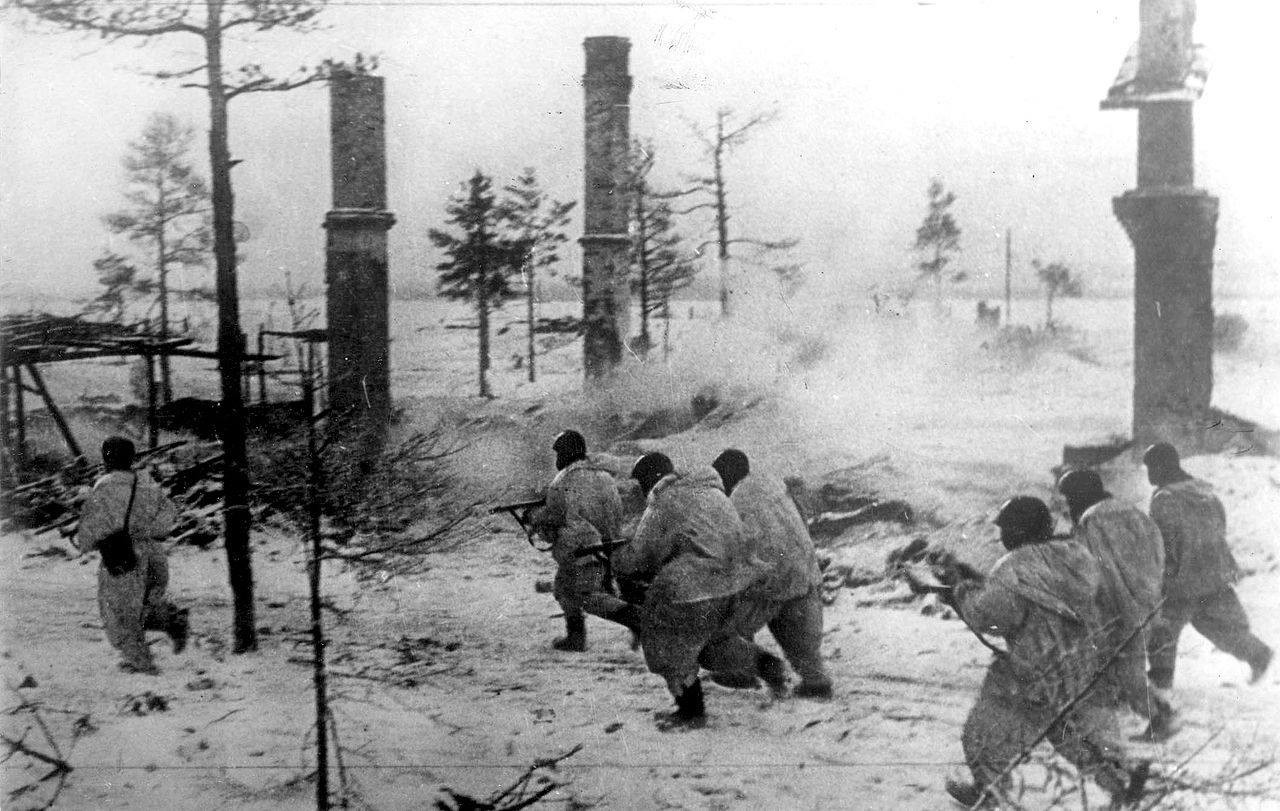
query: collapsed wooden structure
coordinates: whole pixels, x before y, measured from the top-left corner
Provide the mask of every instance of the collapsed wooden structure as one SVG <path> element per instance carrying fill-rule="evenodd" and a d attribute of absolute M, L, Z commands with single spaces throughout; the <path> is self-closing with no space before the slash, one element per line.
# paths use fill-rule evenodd
<path fill-rule="evenodd" d="M 221 356 L 216 352 L 194 348 L 195 338 L 183 335 L 163 337 L 144 324 L 124 324 L 88 320 L 82 316 L 60 316 L 42 313 L 28 313 L 0 316 L 0 463 L 0 478 L 5 484 L 16 483 L 26 458 L 29 418 L 26 395 L 31 394 L 38 397 L 62 437 L 73 460 L 84 458 L 84 451 L 45 382 L 41 367 L 45 364 L 114 357 L 139 357 L 145 360 L 147 371 L 147 403 L 148 447 L 154 449 L 159 443 L 157 357 L 183 357 L 219 360 Z M 260 354 L 242 354 L 238 360 L 243 364 L 260 364 L 279 356 Z"/>

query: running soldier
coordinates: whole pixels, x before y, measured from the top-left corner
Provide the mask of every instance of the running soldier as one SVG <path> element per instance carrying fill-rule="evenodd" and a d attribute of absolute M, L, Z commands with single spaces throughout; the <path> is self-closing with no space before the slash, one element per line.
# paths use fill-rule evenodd
<path fill-rule="evenodd" d="M 745 528 L 748 554 L 760 559 L 770 566 L 761 594 L 768 602 L 760 616 L 742 632 L 750 640 L 766 624 L 802 682 L 791 693 L 797 697 L 827 699 L 832 698 L 832 682 L 822 661 L 820 650 L 823 626 L 823 606 L 821 598 L 821 575 L 813 542 L 802 518 L 782 483 L 762 473 L 752 471 L 748 457 L 741 450 L 727 449 L 712 463 Z M 722 684 L 727 680 L 718 673 L 714 678 Z"/>
<path fill-rule="evenodd" d="M 188 610 L 175 607 L 166 597 L 169 574 L 167 555 L 161 541 L 173 530 L 177 517 L 177 507 L 146 474 L 132 471 L 136 450 L 130 439 L 110 436 L 101 447 L 104 472 L 87 497 L 81 511 L 75 544 L 84 553 L 99 551 L 102 559 L 98 572 L 98 601 L 108 642 L 122 653 L 121 671 L 152 675 L 159 674 L 145 639 L 145 630 L 163 631 L 171 638 L 175 654 L 185 649 L 189 629 Z"/>
<path fill-rule="evenodd" d="M 1055 750 L 1110 793 L 1116 806 L 1139 800 L 1147 775 L 1147 763 L 1129 771 L 1119 740 L 1119 726 L 1114 705 L 1093 687 L 1100 663 L 1095 642 L 1102 633 L 1097 594 L 1104 584 L 1098 563 L 1077 543 L 1052 539 L 1054 519 L 1041 500 L 1021 495 L 1004 503 L 996 519 L 1002 545 L 1008 550 L 985 578 L 975 577 L 952 559 L 943 558 L 940 580 L 953 587 L 951 602 L 971 628 L 1004 637 L 1007 649 L 996 656 L 986 673 L 977 702 L 965 722 L 962 737 L 963 749 L 974 783 L 947 781 L 946 788 L 953 800 L 972 808 L 984 797 L 1003 791 L 1010 766 L 1048 729 L 1047 739 Z"/>
<path fill-rule="evenodd" d="M 1097 471 L 1083 469 L 1066 472 L 1056 485 L 1065 498 L 1074 526 L 1073 535 L 1100 563 L 1103 579 L 1101 613 L 1108 643 L 1102 652 L 1103 661 L 1112 660 L 1109 676 L 1118 698 L 1148 721 L 1148 727 L 1138 738 L 1149 742 L 1165 740 L 1175 732 L 1174 712 L 1167 698 L 1147 681 L 1147 642 L 1161 596 L 1164 567 L 1164 546 L 1158 526 L 1138 508 L 1115 499 L 1106 489 Z"/>
<path fill-rule="evenodd" d="M 1150 483 L 1155 487 L 1150 504 L 1150 515 L 1160 529 L 1164 543 L 1164 587 L 1165 603 L 1149 639 L 1150 680 L 1160 689 L 1172 690 L 1179 635 L 1188 623 L 1220 649 L 1247 663 L 1251 669 L 1250 684 L 1261 680 L 1273 658 L 1273 650 L 1251 633 L 1248 618 L 1233 587 L 1241 574 L 1226 539 L 1226 520 L 1224 507 L 1207 482 L 1192 477 L 1181 468 L 1179 455 L 1172 445 L 1161 442 L 1148 447 L 1143 457 Z"/>
<path fill-rule="evenodd" d="M 618 538 L 622 514 L 622 505 L 612 473 L 588 459 L 585 438 L 576 431 L 568 430 L 558 435 L 552 446 L 556 459 L 557 473 L 548 488 L 545 505 L 531 514 L 530 522 L 551 544 L 552 556 L 558 566 L 552 591 L 564 614 L 566 635 L 553 641 L 552 647 L 560 651 L 581 652 L 587 648 L 584 603 L 592 594 L 607 590 L 606 574 L 602 563 L 593 557 L 577 557 L 578 549 L 612 541 Z"/>
<path fill-rule="evenodd" d="M 619 580 L 637 580 L 649 583 L 643 605 L 614 610 L 608 618 L 637 630 L 648 670 L 664 678 L 677 706 L 675 711 L 658 719 L 660 728 L 699 727 L 705 723 L 705 708 L 699 666 L 714 672 L 744 673 L 764 680 L 777 696 L 786 690 L 785 664 L 738 633 L 747 615 L 760 612 L 762 602 L 753 592 L 763 580 L 764 564 L 744 556 L 743 525 L 725 493 L 719 476 L 711 467 L 677 474 L 669 458 L 659 452 L 641 456 L 631 472 L 648 500 L 634 540 L 613 554 L 613 569 Z"/>

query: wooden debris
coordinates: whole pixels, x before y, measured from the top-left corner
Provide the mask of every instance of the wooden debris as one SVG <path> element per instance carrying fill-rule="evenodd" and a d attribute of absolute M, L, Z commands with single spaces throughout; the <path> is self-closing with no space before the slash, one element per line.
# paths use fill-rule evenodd
<path fill-rule="evenodd" d="M 222 532 L 220 466 L 222 455 L 216 454 L 192 463 L 182 461 L 187 454 L 177 453 L 190 443 L 184 441 L 171 443 L 138 454 L 139 461 L 150 460 L 153 466 L 153 476 L 179 507 L 179 517 L 169 538 L 174 541 L 205 547 L 217 540 Z M 78 459 L 46 477 L 0 493 L 0 504 L 6 516 L 4 527 L 26 529 L 37 535 L 57 530 L 62 537 L 71 537 L 77 530 L 80 506 L 102 469 L 100 465 L 90 465 Z"/>

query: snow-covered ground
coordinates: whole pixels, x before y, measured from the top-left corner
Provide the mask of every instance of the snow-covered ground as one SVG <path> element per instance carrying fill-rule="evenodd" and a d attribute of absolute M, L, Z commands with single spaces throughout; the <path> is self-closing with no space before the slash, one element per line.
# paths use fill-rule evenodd
<path fill-rule="evenodd" d="M 958 733 L 989 657 L 959 623 L 925 615 L 891 583 L 845 589 L 827 612 L 825 648 L 837 685 L 833 702 L 771 701 L 762 693 L 708 688 L 709 726 L 689 733 L 659 733 L 650 716 L 668 707 L 667 694 L 619 630 L 593 620 L 586 654 L 552 652 L 547 643 L 561 630 L 554 602 L 533 585 L 551 574 L 550 563 L 495 517 L 477 540 L 432 558 L 422 575 L 361 578 L 335 564 L 327 569 L 334 699 L 345 764 L 362 800 L 375 809 L 429 807 L 443 786 L 479 797 L 506 785 L 534 761 L 583 746 L 555 772 L 564 785 L 547 798 L 568 808 L 947 808 L 943 777 L 963 774 Z M 749 304 L 733 326 L 713 319 L 713 304 L 681 303 L 673 328 L 675 349 L 669 366 L 629 364 L 612 390 L 582 395 L 576 343 L 541 357 L 537 384 L 507 360 L 524 346 L 519 325 L 497 338 L 492 403 L 475 398 L 473 334 L 444 324 L 466 321 L 466 311 L 425 301 L 394 304 L 394 389 L 410 426 L 442 420 L 475 440 L 456 468 L 471 497 L 520 492 L 545 478 L 551 465 L 545 446 L 558 428 L 578 424 L 598 446 L 642 414 L 686 409 L 689 395 L 714 383 L 722 409 L 693 428 L 673 416 L 673 434 L 613 445 L 619 454 L 660 447 L 681 462 L 707 461 L 726 445 L 744 448 L 759 465 L 812 482 L 836 479 L 909 501 L 923 518 L 915 527 L 877 524 L 841 536 L 828 551 L 836 559 L 875 569 L 887 549 L 922 534 L 982 561 L 995 553 L 987 518 L 1002 499 L 1018 491 L 1048 496 L 1063 445 L 1128 432 L 1132 321 L 1127 300 L 1067 301 L 1055 305 L 1059 320 L 1076 328 L 1073 339 L 1031 355 L 982 347 L 992 337 L 969 323 L 973 303 L 955 302 L 947 318 L 922 301 L 906 316 L 874 315 L 859 301 L 843 307 L 817 300 Z M 81 715 L 93 726 L 66 756 L 74 767 L 58 805 L 70 808 L 311 807 L 310 672 L 307 666 L 305 577 L 298 538 L 274 528 L 254 538 L 262 650 L 246 657 L 227 653 L 231 610 L 221 553 L 180 547 L 172 556 L 173 593 L 194 609 L 194 643 L 177 658 L 158 642 L 159 678 L 128 677 L 116 671 L 97 616 L 92 564 L 34 552 L 67 545 L 52 535 L 0 537 L 2 670 L 12 686 L 29 674 L 37 685 L 20 691 L 43 705 L 55 737 L 65 744 Z M 1271 758 L 1280 739 L 1280 671 L 1249 688 L 1246 668 L 1189 631 L 1184 639 L 1176 693 L 1186 726 L 1169 745 L 1145 750 L 1167 771 L 1194 754 L 1190 774 L 1207 779 L 1236 759 Z M 1227 505 L 1233 546 L 1248 576 L 1239 591 L 1261 637 L 1280 644 L 1280 462 L 1272 457 L 1223 455 L 1190 459 L 1190 469 L 1214 482 Z M 1216 405 L 1269 426 L 1280 426 L 1280 309 L 1271 301 L 1219 302 L 1251 322 L 1242 348 L 1217 357 Z M 48 370 L 48 383 L 65 402 L 83 392 L 128 391 L 124 366 Z M 1107 470 L 1115 493 L 1138 502 L 1148 489 L 1129 461 Z M 1026 768 L 1026 804 L 1042 808 L 1059 795 L 1041 767 Z M 43 773 L 17 756 L 5 764 L 5 791 Z M 148 691 L 164 698 L 168 709 L 133 714 L 128 697 Z M 181 388 L 212 395 L 213 377 L 183 370 Z M 1170 799 L 1217 808 L 1229 798 L 1183 793 Z M 22 735 L 30 715 L 4 715 L 5 735 Z M 1039 318 L 1039 302 L 1015 302 L 1016 317 Z M 39 803 L 35 793 L 12 800 L 12 808 Z M 1277 798 L 1234 801 L 1265 808 Z M 1059 801 L 1080 808 L 1078 793 Z"/>

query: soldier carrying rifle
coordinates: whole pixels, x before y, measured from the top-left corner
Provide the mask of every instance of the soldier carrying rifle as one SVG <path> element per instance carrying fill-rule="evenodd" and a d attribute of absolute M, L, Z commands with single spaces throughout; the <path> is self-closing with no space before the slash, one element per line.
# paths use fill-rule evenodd
<path fill-rule="evenodd" d="M 564 613 L 566 635 L 554 641 L 551 646 L 560 651 L 582 652 L 586 650 L 586 629 L 583 602 L 589 595 L 610 589 L 605 562 L 598 556 L 578 556 L 578 550 L 610 543 L 618 538 L 622 517 L 622 504 L 611 472 L 588 459 L 586 441 L 580 433 L 569 429 L 558 435 L 552 446 L 556 459 L 557 473 L 550 485 L 543 505 L 534 507 L 528 513 L 528 530 L 539 533 L 550 545 L 550 550 L 557 565 L 553 593 Z"/>

